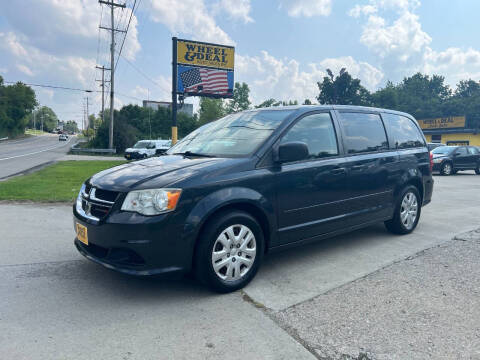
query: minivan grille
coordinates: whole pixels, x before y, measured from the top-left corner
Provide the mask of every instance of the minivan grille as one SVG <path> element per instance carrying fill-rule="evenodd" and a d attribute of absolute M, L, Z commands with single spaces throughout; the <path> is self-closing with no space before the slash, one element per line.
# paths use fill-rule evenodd
<path fill-rule="evenodd" d="M 87 183 L 85 185 L 85 189 L 82 195 L 82 208 L 86 215 L 95 217 L 100 220 L 106 217 L 111 209 L 118 195 L 118 192 L 110 191 L 96 188 Z"/>

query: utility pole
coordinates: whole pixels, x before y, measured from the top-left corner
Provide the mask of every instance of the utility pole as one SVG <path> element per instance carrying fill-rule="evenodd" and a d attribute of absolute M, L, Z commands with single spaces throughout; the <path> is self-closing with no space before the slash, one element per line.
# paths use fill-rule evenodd
<path fill-rule="evenodd" d="M 177 141 L 177 74 L 177 37 L 173 37 L 172 40 L 172 125 L 171 129 L 172 135 L 171 140 L 173 146 Z"/>
<path fill-rule="evenodd" d="M 33 123 L 34 133 L 36 136 L 36 111 L 34 108 L 33 115 Z"/>
<path fill-rule="evenodd" d="M 110 81 L 105 81 L 104 73 L 106 69 L 108 71 L 112 70 L 109 68 L 105 68 L 105 66 L 99 67 L 97 64 L 96 68 L 102 70 L 102 78 L 101 80 L 97 80 L 95 81 L 100 81 L 101 83 L 100 87 L 102 88 L 102 124 L 104 121 L 104 109 L 105 111 L 104 102 L 104 98 L 105 82 L 109 82 Z"/>
<path fill-rule="evenodd" d="M 111 74 L 110 81 L 110 115 L 109 138 L 109 148 L 113 150 L 113 137 L 114 115 L 114 74 L 115 40 L 115 32 L 122 32 L 126 33 L 126 30 L 119 30 L 115 29 L 114 24 L 114 11 L 116 7 L 124 8 L 127 6 L 124 4 L 116 4 L 113 0 L 109 1 L 99 0 L 99 3 L 109 5 L 111 8 L 111 28 L 107 28 L 102 26 L 100 28 L 111 31 L 111 61 L 110 70 Z"/>

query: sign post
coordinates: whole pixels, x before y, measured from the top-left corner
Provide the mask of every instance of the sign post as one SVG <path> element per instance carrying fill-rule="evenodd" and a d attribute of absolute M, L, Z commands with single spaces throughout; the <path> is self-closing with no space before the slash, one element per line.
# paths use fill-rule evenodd
<path fill-rule="evenodd" d="M 172 146 L 177 142 L 177 134 L 178 136 L 177 129 L 177 38 L 173 36 L 172 41 L 172 123 L 171 132 L 172 132 L 171 136 Z"/>
<path fill-rule="evenodd" d="M 180 95 L 181 103 L 186 96 L 197 96 L 215 98 L 232 98 L 234 85 L 234 56 L 235 48 L 231 46 L 179 39 L 173 36 L 172 41 L 172 144 L 177 143 L 177 95 Z"/>

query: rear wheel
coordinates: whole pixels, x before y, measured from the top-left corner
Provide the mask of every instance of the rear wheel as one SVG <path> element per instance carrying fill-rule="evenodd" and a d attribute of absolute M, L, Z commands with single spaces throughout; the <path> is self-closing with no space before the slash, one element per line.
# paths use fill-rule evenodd
<path fill-rule="evenodd" d="M 440 172 L 443 175 L 447 176 L 452 174 L 453 172 L 453 167 L 451 163 L 449 162 L 445 162 L 442 166 Z"/>
<path fill-rule="evenodd" d="M 478 175 L 480 175 L 480 163 L 478 163 L 475 169 L 475 173 Z"/>
<path fill-rule="evenodd" d="M 195 275 L 213 290 L 222 293 L 231 292 L 242 288 L 250 282 L 256 274 L 263 258 L 264 248 L 264 239 L 262 229 L 256 220 L 250 215 L 242 211 L 231 211 L 207 224 L 198 241 L 194 262 Z"/>
<path fill-rule="evenodd" d="M 415 186 L 408 186 L 401 193 L 397 201 L 393 218 L 385 223 L 386 228 L 391 232 L 397 234 L 407 234 L 413 231 L 416 227 L 420 218 L 421 208 L 421 199 L 418 190 Z"/>

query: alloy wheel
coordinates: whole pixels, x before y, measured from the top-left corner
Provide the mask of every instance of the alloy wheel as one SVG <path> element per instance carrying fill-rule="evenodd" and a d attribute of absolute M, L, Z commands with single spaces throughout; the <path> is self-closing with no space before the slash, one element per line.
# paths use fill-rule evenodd
<path fill-rule="evenodd" d="M 214 243 L 211 257 L 212 265 L 216 275 L 221 279 L 225 281 L 234 281 L 238 280 L 246 275 L 252 267 L 254 263 L 257 251 L 256 240 L 253 232 L 247 226 L 240 224 L 230 226 L 222 231 Z"/>
<path fill-rule="evenodd" d="M 414 225 L 418 215 L 418 201 L 416 195 L 412 192 L 407 192 L 404 196 L 401 205 L 400 214 L 400 218 L 403 225 L 407 230 L 411 230 Z"/>

